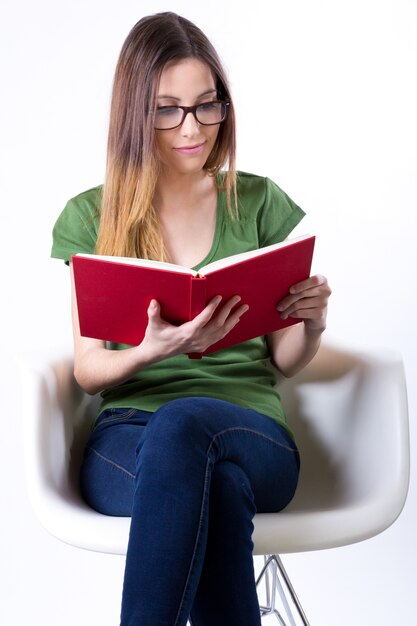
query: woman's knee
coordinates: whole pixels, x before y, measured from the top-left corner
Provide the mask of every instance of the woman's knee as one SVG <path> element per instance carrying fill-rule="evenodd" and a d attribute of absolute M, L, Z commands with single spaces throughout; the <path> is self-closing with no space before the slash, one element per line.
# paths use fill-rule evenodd
<path fill-rule="evenodd" d="M 256 510 L 254 497 L 250 481 L 245 472 L 240 466 L 233 462 L 227 461 L 223 461 L 215 464 L 212 471 L 210 499 L 211 507 L 219 512 L 223 512 L 230 517 L 240 517 L 247 514 L 251 517 L 255 516 Z"/>
<path fill-rule="evenodd" d="M 183 440 L 190 443 L 192 442 L 196 443 L 200 437 L 206 438 L 212 436 L 213 422 L 215 417 L 219 412 L 219 407 L 209 398 L 193 398 L 189 397 L 172 400 L 161 407 L 154 413 L 147 426 L 147 437 L 155 435 L 158 440 L 165 439 L 168 441 Z"/>
<path fill-rule="evenodd" d="M 155 412 L 148 422 L 144 435 L 136 450 L 136 459 L 141 468 L 148 467 L 153 471 L 176 472 L 188 472 L 198 468 L 203 471 L 207 463 L 207 455 L 213 435 L 212 428 L 209 424 L 210 420 L 206 419 L 202 415 L 200 404 L 190 397 L 173 401 L 166 404 Z"/>

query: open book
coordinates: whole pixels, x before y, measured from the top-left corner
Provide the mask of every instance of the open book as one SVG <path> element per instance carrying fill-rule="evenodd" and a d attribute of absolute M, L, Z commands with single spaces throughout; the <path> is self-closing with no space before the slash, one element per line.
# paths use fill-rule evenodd
<path fill-rule="evenodd" d="M 267 334 L 301 321 L 293 318 L 282 320 L 276 308 L 277 303 L 288 293 L 290 286 L 309 277 L 315 240 L 314 236 L 306 235 L 262 248 L 231 256 L 209 264 L 197 271 L 174 264 L 133 258 L 80 254 L 72 256 L 81 335 L 122 344 L 138 345 L 143 339 L 148 321 L 147 310 L 151 300 L 155 299 L 161 304 L 161 316 L 170 323 L 178 325 L 194 318 L 214 296 L 221 295 L 223 303 L 236 294 L 242 297 L 239 305 L 248 303 L 249 309 L 226 337 L 209 347 L 204 354 L 210 353 L 258 336 Z"/>

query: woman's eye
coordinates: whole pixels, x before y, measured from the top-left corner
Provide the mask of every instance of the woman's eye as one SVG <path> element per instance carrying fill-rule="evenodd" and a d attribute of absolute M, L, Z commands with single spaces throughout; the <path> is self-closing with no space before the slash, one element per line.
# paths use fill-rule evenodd
<path fill-rule="evenodd" d="M 166 116 L 175 115 L 179 112 L 177 107 L 161 107 L 157 109 L 157 115 L 160 116 Z"/>
<path fill-rule="evenodd" d="M 217 108 L 218 104 L 217 102 L 209 102 L 207 103 L 203 103 L 199 105 L 199 109 L 203 111 L 211 111 Z"/>

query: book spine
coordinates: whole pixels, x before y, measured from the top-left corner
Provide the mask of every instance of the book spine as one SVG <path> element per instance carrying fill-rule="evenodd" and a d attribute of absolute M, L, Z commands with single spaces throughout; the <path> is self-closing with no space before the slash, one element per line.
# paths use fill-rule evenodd
<path fill-rule="evenodd" d="M 190 298 L 190 314 L 189 319 L 192 320 L 205 308 L 206 304 L 206 278 L 203 276 L 199 277 L 192 277 L 191 281 Z"/>
<path fill-rule="evenodd" d="M 192 320 L 205 308 L 206 304 L 206 279 L 203 275 L 198 277 L 192 277 L 191 281 L 190 298 L 190 310 L 189 319 Z M 202 358 L 202 353 L 189 353 L 188 357 L 192 359 L 198 359 Z"/>

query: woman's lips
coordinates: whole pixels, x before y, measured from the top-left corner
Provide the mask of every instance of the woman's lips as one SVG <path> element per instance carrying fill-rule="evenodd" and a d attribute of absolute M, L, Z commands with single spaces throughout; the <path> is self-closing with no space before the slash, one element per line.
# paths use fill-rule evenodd
<path fill-rule="evenodd" d="M 174 148 L 175 151 L 181 154 L 188 155 L 194 155 L 200 153 L 204 148 L 204 141 L 203 143 L 192 146 L 184 146 L 182 147 Z"/>

